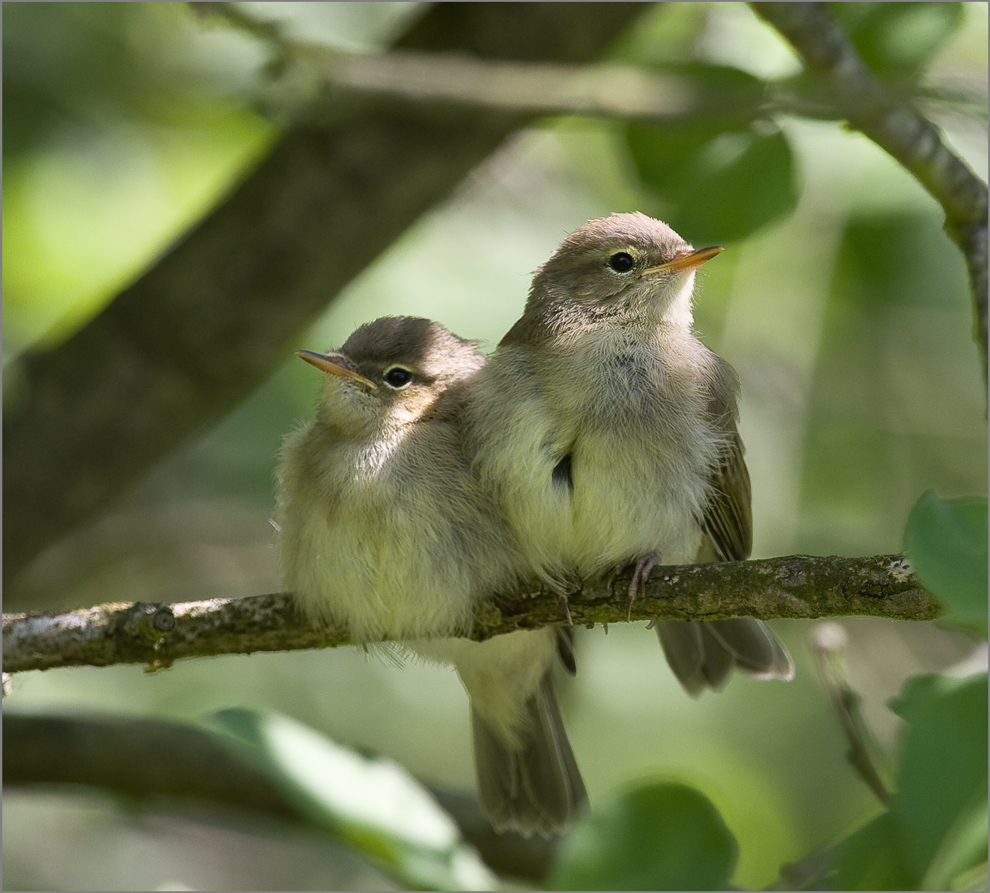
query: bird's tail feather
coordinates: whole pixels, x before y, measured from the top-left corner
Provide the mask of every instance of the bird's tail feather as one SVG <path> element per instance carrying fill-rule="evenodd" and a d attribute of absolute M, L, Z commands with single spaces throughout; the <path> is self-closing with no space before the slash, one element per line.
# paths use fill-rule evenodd
<path fill-rule="evenodd" d="M 508 743 L 473 709 L 472 724 L 476 767 L 481 803 L 496 831 L 513 830 L 528 836 L 535 832 L 547 836 L 564 828 L 587 802 L 587 794 L 562 723 L 550 672 L 542 678 L 536 693 L 526 703 L 522 712 L 523 723 L 516 736 L 516 742 Z"/>
<path fill-rule="evenodd" d="M 748 617 L 717 621 L 670 621 L 656 623 L 657 634 L 672 671 L 688 693 L 695 697 L 707 688 L 717 691 L 723 687 L 734 668 L 764 679 L 791 679 L 794 673 L 793 662 L 785 647 L 763 622 Z"/>

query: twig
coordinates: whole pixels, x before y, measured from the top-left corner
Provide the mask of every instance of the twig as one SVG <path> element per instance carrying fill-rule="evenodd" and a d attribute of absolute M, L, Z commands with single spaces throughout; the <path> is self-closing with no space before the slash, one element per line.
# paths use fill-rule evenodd
<path fill-rule="evenodd" d="M 869 735 L 859 708 L 860 698 L 850 685 L 846 676 L 843 659 L 846 643 L 845 629 L 834 623 L 821 623 L 814 629 L 810 638 L 820 676 L 827 691 L 849 746 L 847 757 L 850 763 L 883 806 L 890 807 L 890 795 L 877 769 L 868 743 Z"/>
<path fill-rule="evenodd" d="M 837 111 L 908 170 L 941 205 L 946 213 L 945 229 L 961 250 L 967 265 L 973 295 L 976 335 L 982 354 L 985 383 L 987 379 L 988 346 L 987 265 L 988 186 L 943 142 L 936 127 L 886 87 L 873 74 L 835 23 L 824 3 L 755 2 L 750 5 L 791 43 L 809 71 L 819 77 Z"/>
<path fill-rule="evenodd" d="M 712 620 L 745 615 L 764 619 L 864 615 L 911 620 L 932 620 L 940 614 L 939 604 L 921 588 L 900 555 L 885 555 L 861 558 L 792 556 L 756 561 L 655 568 L 644 592 L 629 609 L 625 586 L 617 582 L 612 591 L 604 581 L 593 581 L 570 595 L 569 608 L 575 625 L 619 623 L 631 620 L 692 619 Z M 179 658 L 326 647 L 353 643 L 345 627 L 315 628 L 298 615 L 288 593 L 172 604 L 138 603 L 111 604 L 62 614 L 10 614 L 3 617 L 3 671 L 9 672 L 72 666 L 105 666 L 121 663 L 143 663 L 150 669 L 166 667 Z M 478 640 L 520 629 L 532 629 L 564 622 L 556 594 L 527 591 L 497 598 L 481 615 L 467 635 Z"/>
<path fill-rule="evenodd" d="M 466 54 L 425 52 L 403 49 L 366 53 L 345 51 L 289 37 L 277 23 L 260 20 L 233 3 L 197 4 L 266 44 L 274 52 L 273 70 L 297 65 L 316 77 L 336 99 L 340 93 L 403 102 L 422 112 L 424 107 L 452 105 L 496 114 L 575 115 L 612 119 L 663 122 L 701 117 L 710 125 L 714 118 L 726 126 L 739 125 L 773 113 L 834 117 L 833 109 L 822 103 L 815 104 L 766 83 L 763 91 L 751 87 L 700 92 L 689 77 L 660 73 L 638 66 L 611 64 L 567 64 L 504 59 L 488 59 Z"/>

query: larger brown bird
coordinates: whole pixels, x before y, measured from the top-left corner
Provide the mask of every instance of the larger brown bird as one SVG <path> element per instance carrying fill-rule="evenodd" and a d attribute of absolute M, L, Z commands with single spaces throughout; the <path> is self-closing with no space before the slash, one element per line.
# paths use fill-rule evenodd
<path fill-rule="evenodd" d="M 693 335 L 692 300 L 696 268 L 718 254 L 722 248 L 694 249 L 667 225 L 637 212 L 592 220 L 571 234 L 535 275 L 525 310 L 472 385 L 469 413 L 476 467 L 501 504 L 523 550 L 528 569 L 562 593 L 574 578 L 589 578 L 621 565 L 636 565 L 629 594 L 633 597 L 656 563 L 674 564 L 743 559 L 750 555 L 752 538 L 750 482 L 737 429 L 737 379 L 731 368 Z M 689 694 L 722 687 L 734 667 L 763 678 L 791 678 L 794 668 L 787 651 L 762 622 L 744 618 L 710 622 L 658 622 L 657 633 L 673 672 Z"/>

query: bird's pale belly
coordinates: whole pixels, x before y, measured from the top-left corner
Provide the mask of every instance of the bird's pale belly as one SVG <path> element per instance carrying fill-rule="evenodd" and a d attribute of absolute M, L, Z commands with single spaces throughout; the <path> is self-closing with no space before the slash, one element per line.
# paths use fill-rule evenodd
<path fill-rule="evenodd" d="M 697 521 L 704 487 L 699 475 L 676 476 L 660 462 L 638 467 L 613 459 L 609 462 L 576 463 L 568 562 L 582 576 L 590 575 L 650 552 L 657 553 L 661 563 L 671 564 L 692 562 L 697 555 L 702 535 Z"/>
<path fill-rule="evenodd" d="M 706 495 L 706 483 L 700 467 L 685 456 L 678 463 L 640 451 L 637 461 L 626 461 L 607 440 L 596 449 L 595 443 L 576 443 L 571 466 L 572 488 L 547 475 L 545 484 L 517 506 L 515 524 L 531 562 L 543 576 L 561 580 L 574 576 L 586 578 L 648 553 L 657 553 L 662 564 L 690 563 L 696 559 L 703 537 L 698 522 Z"/>

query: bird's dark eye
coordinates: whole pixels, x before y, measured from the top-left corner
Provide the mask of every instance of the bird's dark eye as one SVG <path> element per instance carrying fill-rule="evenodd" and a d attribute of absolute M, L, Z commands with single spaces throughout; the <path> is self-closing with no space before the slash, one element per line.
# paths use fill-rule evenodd
<path fill-rule="evenodd" d="M 635 265 L 635 260 L 628 252 L 618 252 L 610 256 L 608 263 L 609 267 L 614 271 L 618 273 L 625 273 L 630 271 Z"/>
<path fill-rule="evenodd" d="M 401 389 L 407 386 L 412 380 L 412 373 L 403 367 L 395 366 L 386 371 L 383 378 L 386 384 L 395 389 Z"/>

